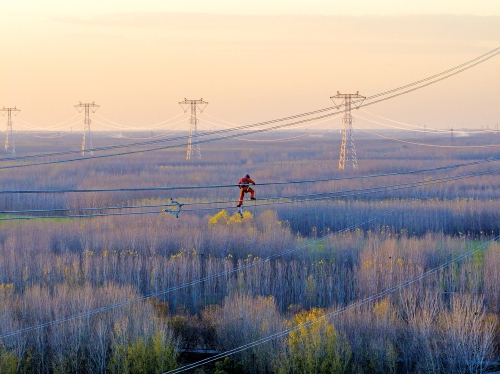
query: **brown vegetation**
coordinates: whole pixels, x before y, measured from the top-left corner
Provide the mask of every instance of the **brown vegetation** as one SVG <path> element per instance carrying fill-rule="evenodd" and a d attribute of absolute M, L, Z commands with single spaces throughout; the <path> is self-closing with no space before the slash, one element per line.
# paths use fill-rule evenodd
<path fill-rule="evenodd" d="M 248 373 L 351 373 L 484 372 L 488 363 L 498 357 L 498 319 L 500 315 L 500 245 L 495 244 L 391 295 L 330 318 L 320 317 L 419 275 L 477 247 L 500 232 L 500 204 L 497 174 L 435 186 L 429 199 L 410 201 L 429 187 L 316 202 L 248 207 L 243 218 L 228 210 L 181 212 L 178 219 L 168 213 L 79 219 L 61 218 L 0 222 L 0 334 L 63 319 L 69 320 L 0 339 L 0 373 L 145 373 L 164 372 L 179 365 L 179 355 L 183 349 L 228 350 L 293 327 L 299 328 L 289 335 L 239 353 L 213 370 L 242 370 Z M 185 161 L 183 152 L 173 150 L 77 163 L 3 170 L 0 189 L 80 188 L 231 184 L 248 172 L 257 182 L 257 198 L 389 185 L 489 167 L 485 166 L 425 174 L 343 182 L 259 187 L 259 182 L 336 177 L 343 175 L 335 169 L 336 155 L 331 152 L 331 138 L 313 139 L 293 145 L 266 147 L 259 145 L 243 150 L 233 140 L 220 149 L 202 149 L 203 161 Z M 237 198 L 237 188 L 168 192 L 130 192 L 40 195 L 0 194 L 1 210 L 65 208 L 78 213 L 81 208 L 168 201 L 173 196 L 178 202 Z M 360 169 L 354 175 L 413 169 L 454 163 L 493 156 L 493 149 L 431 149 L 424 152 L 415 147 L 399 148 L 386 141 L 363 139 L 357 142 Z M 157 296 L 77 318 L 70 318 L 100 308 L 135 299 L 143 295 Z M 399 206 L 396 211 L 346 232 L 337 232 Z M 17 148 L 19 156 L 28 152 L 29 134 Z M 466 138 L 455 143 L 479 144 L 487 139 Z M 224 272 L 222 276 L 203 281 L 199 279 Z M 319 321 L 300 329 L 301 323 Z M 300 248 L 280 256 L 284 250 Z"/>

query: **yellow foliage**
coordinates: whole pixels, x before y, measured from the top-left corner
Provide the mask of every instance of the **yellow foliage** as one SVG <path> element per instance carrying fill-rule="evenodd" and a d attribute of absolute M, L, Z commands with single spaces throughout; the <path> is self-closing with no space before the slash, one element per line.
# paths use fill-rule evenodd
<path fill-rule="evenodd" d="M 171 260 L 172 259 L 182 258 L 182 251 L 180 251 L 180 252 L 171 256 Z"/>
<path fill-rule="evenodd" d="M 239 213 L 235 213 L 231 216 L 227 222 L 228 226 L 230 224 L 242 223 L 250 221 L 252 218 L 253 220 L 253 215 L 249 212 L 245 211 L 244 213 L 243 211 L 243 219 Z"/>
<path fill-rule="evenodd" d="M 228 226 L 230 224 L 234 224 L 243 222 L 243 220 L 240 214 L 236 213 L 234 214 L 233 214 L 227 222 Z"/>
<path fill-rule="evenodd" d="M 0 373 L 5 374 L 13 374 L 17 373 L 17 369 L 20 359 L 13 353 L 3 349 L 1 345 L 0 347 Z"/>
<path fill-rule="evenodd" d="M 227 214 L 226 210 L 221 210 L 221 211 L 210 218 L 208 224 L 210 228 L 219 224 L 226 224 L 229 218 L 228 214 Z"/>
<path fill-rule="evenodd" d="M 278 220 L 278 216 L 276 212 L 271 210 L 267 210 L 265 211 L 259 215 L 259 222 L 263 225 L 262 230 L 266 232 L 273 231 L 281 228 L 282 224 L 282 222 Z"/>
<path fill-rule="evenodd" d="M 30 273 L 29 268 L 28 270 L 28 266 L 25 266 L 24 270 L 23 271 L 23 282 L 26 282 L 28 280 Z"/>
<path fill-rule="evenodd" d="M 243 219 L 244 221 L 247 220 L 253 219 L 253 215 L 250 212 L 246 211 L 243 214 Z"/>
<path fill-rule="evenodd" d="M 7 284 L 0 284 L 0 296 L 4 298 L 6 298 L 12 295 L 14 290 L 14 285 L 13 283 L 9 283 Z"/>
<path fill-rule="evenodd" d="M 288 327 L 298 326 L 298 328 L 290 333 L 286 342 L 288 347 L 284 356 L 276 365 L 279 373 L 316 373 L 320 374 L 325 373 L 339 373 L 346 372 L 347 368 L 352 352 L 348 341 L 344 334 L 339 334 L 334 326 L 327 323 L 323 310 L 314 308 L 314 309 L 296 314 L 292 321 L 287 321 Z"/>
<path fill-rule="evenodd" d="M 373 311 L 376 316 L 378 320 L 384 319 L 388 317 L 390 313 L 390 304 L 388 296 L 380 301 L 375 303 L 375 305 Z"/>
<path fill-rule="evenodd" d="M 363 261 L 363 267 L 367 268 L 372 267 L 374 263 L 373 262 L 372 260 L 367 260 Z"/>
<path fill-rule="evenodd" d="M 319 318 L 324 315 L 324 311 L 318 308 L 314 308 L 309 311 L 305 311 L 297 313 L 294 317 L 292 321 L 288 321 L 287 323 L 288 327 L 291 327 L 301 325 L 311 320 Z M 292 336 L 293 332 L 289 335 Z"/>
<path fill-rule="evenodd" d="M 177 368 L 177 350 L 170 343 L 163 333 L 157 332 L 151 337 L 144 339 L 140 337 L 135 341 L 130 342 L 126 347 L 120 344 L 116 346 L 112 355 L 108 369 L 110 373 L 140 373 L 147 374 L 161 373 Z"/>

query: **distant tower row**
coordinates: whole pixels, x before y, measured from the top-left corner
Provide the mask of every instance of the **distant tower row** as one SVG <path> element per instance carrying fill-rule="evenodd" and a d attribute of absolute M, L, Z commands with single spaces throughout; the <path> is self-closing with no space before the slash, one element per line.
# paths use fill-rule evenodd
<path fill-rule="evenodd" d="M 187 150 L 187 154 L 186 159 L 190 161 L 192 149 L 193 138 L 194 136 L 194 144 L 196 148 L 197 156 L 198 159 L 201 159 L 201 152 L 197 138 L 197 126 L 198 122 L 196 114 L 196 108 L 200 109 L 200 113 L 202 113 L 204 109 L 209 103 L 202 100 L 204 99 L 194 100 L 189 100 L 185 98 L 183 102 L 179 102 L 185 113 L 191 107 L 191 114 L 189 122 L 189 132 Z"/>
<path fill-rule="evenodd" d="M 342 140 L 338 167 L 340 171 L 346 168 L 351 169 L 357 169 L 357 159 L 352 124 L 353 121 L 351 113 L 351 99 L 360 99 L 365 100 L 364 96 L 359 95 L 359 91 L 354 94 L 341 94 L 337 90 L 337 95 L 330 97 L 338 109 L 343 103 L 344 107 L 344 115 L 343 119 L 344 127 L 342 134 Z M 338 107 L 333 99 L 343 99 L 342 103 Z"/>
<path fill-rule="evenodd" d="M 339 170 L 350 169 L 357 169 L 357 158 L 352 125 L 353 119 L 351 113 L 352 99 L 358 99 L 365 100 L 364 96 L 359 95 L 359 91 L 354 94 L 342 94 L 337 90 L 337 95 L 330 97 L 338 109 L 343 104 L 344 110 L 342 140 L 338 168 L 339 166 Z M 179 102 L 185 113 L 191 107 L 191 115 L 189 121 L 189 131 L 186 160 L 190 160 L 192 151 L 192 145 L 196 146 L 197 158 L 201 160 L 201 153 L 197 136 L 197 107 L 202 114 L 204 108 L 209 104 L 202 99 L 196 100 L 189 100 L 185 98 L 183 102 Z M 90 110 L 94 114 L 99 107 L 95 102 L 89 103 L 84 103 L 80 102 L 74 107 L 81 113 L 83 110 L 85 116 L 83 124 L 82 155 L 87 152 L 93 155 L 93 146 L 91 137 L 90 126 L 91 122 L 90 115 Z M 3 107 L 0 111 L 3 116 L 6 112 L 8 118 L 5 145 L 6 153 L 15 154 L 15 148 L 12 129 L 12 114 L 17 115 L 20 110 L 15 107 L 11 108 L 7 108 Z M 334 99 L 344 99 L 339 105 L 335 104 Z"/>
<path fill-rule="evenodd" d="M 196 112 L 197 107 L 201 113 L 208 103 L 202 99 L 196 100 L 183 99 L 185 101 L 179 102 L 185 113 L 191 107 L 191 116 L 189 122 L 190 125 L 189 132 L 187 154 L 187 161 L 191 158 L 192 145 L 195 145 L 197 153 L 197 158 L 201 160 L 201 153 L 197 138 L 197 126 L 198 122 Z M 90 128 L 91 121 L 90 116 L 90 112 L 95 113 L 99 106 L 95 102 L 89 103 L 85 103 L 79 102 L 75 107 L 80 113 L 84 111 L 83 131 L 81 153 L 84 157 L 86 153 L 93 155 L 93 147 Z M 11 108 L 7 108 L 3 107 L 0 112 L 3 116 L 7 113 L 8 118 L 5 145 L 6 153 L 15 154 L 15 149 L 12 128 L 12 114 L 17 115 L 20 110 L 15 107 Z"/>

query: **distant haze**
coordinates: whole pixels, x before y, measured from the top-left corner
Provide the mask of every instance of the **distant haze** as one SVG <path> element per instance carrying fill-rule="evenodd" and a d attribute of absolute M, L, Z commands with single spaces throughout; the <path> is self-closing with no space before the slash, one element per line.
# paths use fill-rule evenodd
<path fill-rule="evenodd" d="M 79 102 L 95 102 L 101 106 L 97 113 L 124 126 L 148 126 L 180 113 L 179 100 L 202 98 L 209 102 L 206 113 L 236 124 L 247 124 L 331 106 L 330 96 L 338 92 L 371 95 L 421 79 L 455 66 L 500 46 L 500 15 L 492 11 L 495 5 L 491 5 L 491 16 L 485 15 L 334 15 L 205 14 L 197 13 L 143 12 L 106 13 L 80 16 L 72 12 L 21 12 L 17 8 L 0 16 L 0 107 L 17 106 L 22 110 L 17 117 L 37 126 L 51 126 L 77 114 L 73 106 Z M 461 74 L 404 96 L 368 108 L 369 112 L 415 125 L 443 128 L 494 128 L 500 121 L 500 55 Z M 200 115 L 200 127 L 210 128 Z M 101 129 L 96 117 L 93 130 Z"/>

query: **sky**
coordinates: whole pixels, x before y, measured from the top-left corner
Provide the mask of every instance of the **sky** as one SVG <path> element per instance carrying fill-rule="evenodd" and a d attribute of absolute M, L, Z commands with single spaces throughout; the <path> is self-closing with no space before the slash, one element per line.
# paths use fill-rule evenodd
<path fill-rule="evenodd" d="M 244 2 L 223 0 L 201 1 L 105 1 L 19 0 L 3 2 L 0 18 L 0 107 L 16 107 L 22 109 L 14 120 L 16 129 L 40 128 L 57 129 L 71 124 L 74 130 L 81 130 L 82 124 L 74 105 L 80 102 L 94 102 L 100 106 L 93 118 L 92 130 L 148 127 L 183 113 L 178 103 L 185 99 L 203 99 L 209 103 L 204 113 L 199 115 L 201 129 L 210 127 L 214 117 L 239 125 L 278 118 L 331 106 L 330 97 L 338 91 L 369 96 L 416 81 L 458 65 L 500 46 L 500 1 L 426 0 L 413 1 L 383 0 L 334 1 L 330 0 L 288 1 L 275 0 Z M 436 128 L 465 127 L 471 129 L 496 126 L 500 121 L 500 55 L 465 72 L 429 87 L 367 108 L 372 113 L 406 123 Z M 187 119 L 187 114 L 172 122 Z M 5 118 L 0 118 L 0 125 L 4 127 Z"/>

